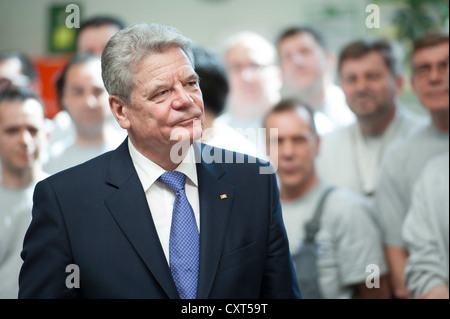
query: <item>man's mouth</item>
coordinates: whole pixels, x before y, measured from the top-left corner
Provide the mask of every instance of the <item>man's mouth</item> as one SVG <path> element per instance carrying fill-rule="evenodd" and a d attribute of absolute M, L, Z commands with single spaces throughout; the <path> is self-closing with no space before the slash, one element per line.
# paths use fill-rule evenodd
<path fill-rule="evenodd" d="M 435 90 L 427 92 L 427 96 L 432 97 L 437 97 L 445 95 L 448 95 L 449 91 L 448 89 L 444 90 Z"/>
<path fill-rule="evenodd" d="M 186 119 L 183 119 L 177 122 L 176 123 L 177 126 L 184 126 L 188 125 L 189 126 L 194 125 L 192 124 L 196 122 L 194 121 L 198 121 L 200 122 L 199 116 L 194 116 Z"/>

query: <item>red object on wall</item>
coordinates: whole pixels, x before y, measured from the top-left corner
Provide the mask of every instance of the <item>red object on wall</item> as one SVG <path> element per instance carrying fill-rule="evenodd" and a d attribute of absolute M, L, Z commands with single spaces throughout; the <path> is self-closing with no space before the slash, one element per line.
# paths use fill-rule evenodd
<path fill-rule="evenodd" d="M 71 55 L 65 55 L 61 56 L 48 56 L 36 57 L 32 59 L 38 72 L 40 77 L 41 83 L 40 89 L 41 91 L 41 96 L 45 106 L 47 113 L 47 117 L 51 119 L 61 110 L 58 103 L 57 99 L 57 95 L 55 83 L 58 76 L 69 59 Z"/>

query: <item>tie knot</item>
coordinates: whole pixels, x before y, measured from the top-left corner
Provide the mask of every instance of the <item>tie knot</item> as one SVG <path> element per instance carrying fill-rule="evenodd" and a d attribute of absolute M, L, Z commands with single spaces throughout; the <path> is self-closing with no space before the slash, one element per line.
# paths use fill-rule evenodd
<path fill-rule="evenodd" d="M 157 180 L 165 184 L 176 192 L 185 188 L 186 175 L 180 172 L 176 171 L 170 171 L 163 173 Z"/>

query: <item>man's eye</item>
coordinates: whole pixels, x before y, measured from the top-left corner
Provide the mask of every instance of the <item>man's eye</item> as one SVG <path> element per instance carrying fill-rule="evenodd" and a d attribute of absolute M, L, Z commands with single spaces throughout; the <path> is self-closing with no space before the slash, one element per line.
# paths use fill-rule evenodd
<path fill-rule="evenodd" d="M 79 88 L 73 88 L 72 91 L 73 95 L 76 96 L 82 96 L 84 92 L 83 93 L 83 89 Z"/>
<path fill-rule="evenodd" d="M 17 128 L 7 128 L 4 132 L 8 135 L 13 135 L 17 133 L 18 131 L 19 133 L 19 129 Z"/>
<path fill-rule="evenodd" d="M 342 82 L 345 83 L 350 84 L 355 83 L 356 79 L 355 77 L 350 77 L 351 76 L 347 77 L 343 77 L 342 79 Z"/>
<path fill-rule="evenodd" d="M 162 97 L 166 95 L 167 95 L 168 91 L 169 90 L 165 90 L 163 91 L 162 91 L 156 94 L 157 97 Z"/>
<path fill-rule="evenodd" d="M 36 136 L 38 133 L 38 129 L 33 127 L 29 127 L 31 128 L 28 128 L 28 130 L 31 136 Z"/>

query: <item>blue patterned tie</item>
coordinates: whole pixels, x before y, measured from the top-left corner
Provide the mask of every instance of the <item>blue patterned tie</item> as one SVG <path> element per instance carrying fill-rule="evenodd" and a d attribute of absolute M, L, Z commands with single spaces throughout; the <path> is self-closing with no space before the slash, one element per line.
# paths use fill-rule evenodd
<path fill-rule="evenodd" d="M 179 294 L 181 299 L 196 299 L 199 267 L 199 234 L 193 210 L 187 199 L 185 191 L 185 183 L 186 177 L 183 173 L 175 171 L 170 171 L 162 174 L 157 180 L 165 184 L 176 192 L 175 197 L 170 235 L 169 250 L 170 269 Z"/>

